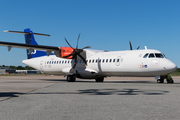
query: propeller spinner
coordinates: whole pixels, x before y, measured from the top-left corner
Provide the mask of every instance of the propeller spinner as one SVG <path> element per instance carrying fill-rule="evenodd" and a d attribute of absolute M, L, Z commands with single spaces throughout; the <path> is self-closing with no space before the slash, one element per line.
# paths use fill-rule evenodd
<path fill-rule="evenodd" d="M 73 56 L 74 62 L 73 66 L 71 70 L 72 73 L 75 68 L 77 63 L 77 57 L 78 55 L 87 66 L 87 61 L 85 59 L 80 53 L 83 52 L 83 49 L 90 48 L 92 47 L 88 46 L 87 46 L 81 49 L 78 49 L 78 45 L 80 36 L 80 33 L 78 36 L 76 48 L 74 49 L 69 43 L 65 37 L 65 40 L 69 46 L 73 49 L 73 52 L 69 55 L 63 57 L 63 58 L 67 58 L 71 56 Z"/>

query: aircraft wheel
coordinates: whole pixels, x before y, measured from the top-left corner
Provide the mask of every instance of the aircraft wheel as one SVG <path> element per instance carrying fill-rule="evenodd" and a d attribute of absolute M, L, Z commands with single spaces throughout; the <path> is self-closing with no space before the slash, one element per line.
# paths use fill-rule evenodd
<path fill-rule="evenodd" d="M 104 77 L 100 78 L 96 78 L 96 80 L 95 78 L 96 82 L 103 82 L 104 81 Z"/>
<path fill-rule="evenodd" d="M 67 81 L 70 82 L 75 82 L 76 78 L 76 76 L 74 75 L 68 75 L 67 77 Z"/>
<path fill-rule="evenodd" d="M 157 79 L 157 83 L 164 83 L 164 80 L 160 79 Z"/>

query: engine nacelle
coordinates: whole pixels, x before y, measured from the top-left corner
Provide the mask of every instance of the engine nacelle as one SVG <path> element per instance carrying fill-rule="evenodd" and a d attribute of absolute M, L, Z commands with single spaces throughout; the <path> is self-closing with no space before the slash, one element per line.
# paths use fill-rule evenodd
<path fill-rule="evenodd" d="M 73 54 L 73 51 L 75 48 L 72 49 L 71 47 L 60 47 L 60 49 L 59 56 L 63 58 L 64 57 L 70 55 L 72 52 Z M 66 59 L 72 59 L 73 56 L 71 56 Z"/>

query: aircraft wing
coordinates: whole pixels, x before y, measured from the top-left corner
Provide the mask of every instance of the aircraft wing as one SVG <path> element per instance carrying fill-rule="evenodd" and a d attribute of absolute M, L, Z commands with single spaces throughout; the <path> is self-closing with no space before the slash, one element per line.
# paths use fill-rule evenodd
<path fill-rule="evenodd" d="M 8 47 L 8 51 L 10 51 L 12 47 L 18 48 L 27 49 L 31 52 L 30 53 L 34 51 L 32 50 L 37 50 L 46 51 L 47 55 L 50 55 L 53 50 L 56 56 L 59 56 L 59 49 L 61 48 L 52 46 L 37 45 L 31 45 L 19 43 L 5 42 L 0 41 L 0 46 L 4 46 Z"/>

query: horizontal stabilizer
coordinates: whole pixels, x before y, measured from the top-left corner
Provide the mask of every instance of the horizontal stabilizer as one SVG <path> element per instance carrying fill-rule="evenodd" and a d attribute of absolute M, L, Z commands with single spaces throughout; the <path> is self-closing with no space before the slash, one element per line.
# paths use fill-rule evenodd
<path fill-rule="evenodd" d="M 4 30 L 3 32 L 18 33 L 23 34 L 31 34 L 31 32 L 28 32 L 16 31 Z M 48 34 L 36 33 L 33 32 L 34 36 L 35 35 L 47 36 L 51 36 Z"/>

